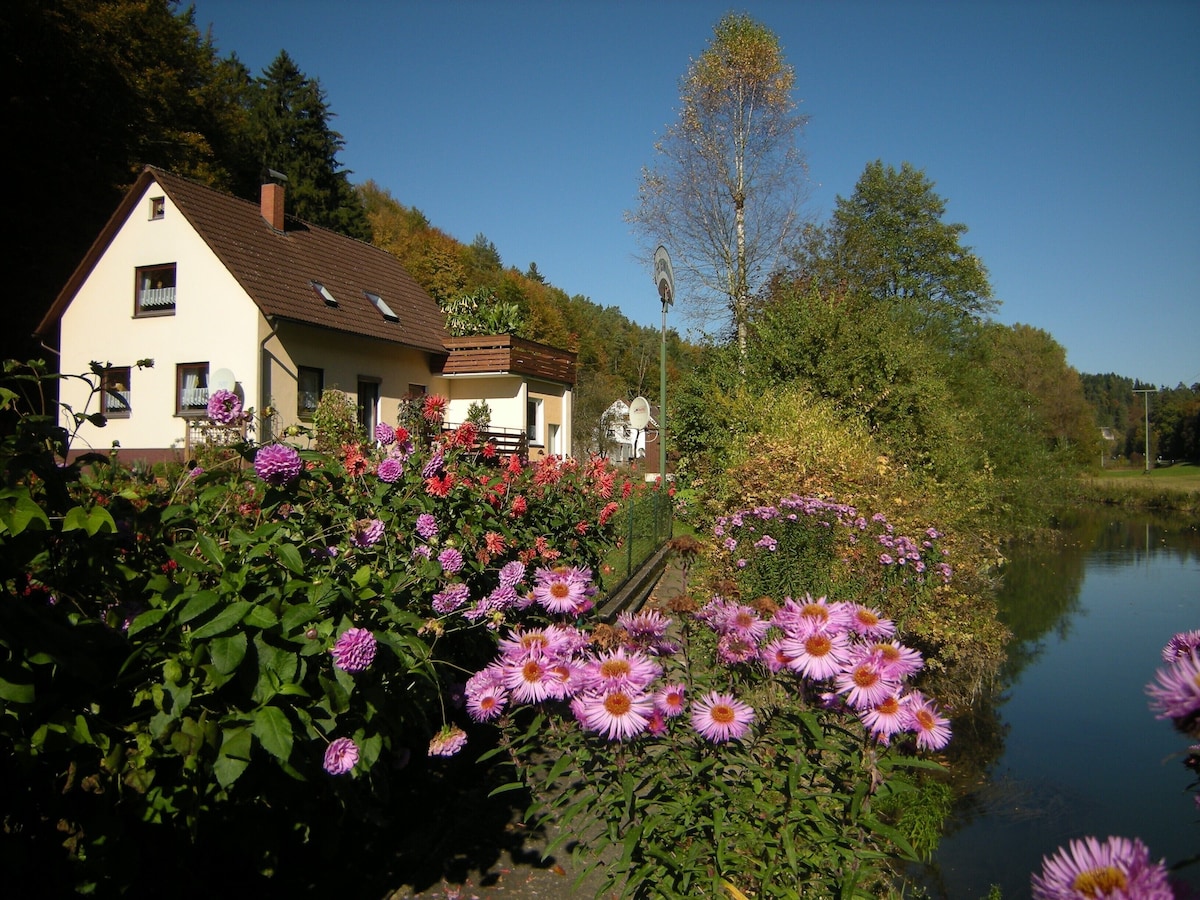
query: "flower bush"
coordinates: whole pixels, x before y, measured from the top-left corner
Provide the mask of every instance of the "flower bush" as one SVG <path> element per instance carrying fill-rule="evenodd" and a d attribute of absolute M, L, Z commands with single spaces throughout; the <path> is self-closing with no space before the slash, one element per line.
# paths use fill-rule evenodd
<path fill-rule="evenodd" d="M 895 876 L 894 861 L 921 856 L 900 827 L 897 812 L 922 786 L 916 772 L 940 773 L 940 764 L 919 754 L 942 749 L 950 739 L 949 721 L 914 682 L 923 668 L 922 655 L 896 640 L 897 626 L 877 609 L 857 601 L 866 589 L 916 591 L 951 577 L 931 529 L 921 541 L 900 541 L 882 516 L 863 518 L 851 507 L 807 498 L 787 498 L 781 503 L 719 518 L 714 535 L 728 563 L 716 568 L 714 589 L 703 603 L 683 594 L 662 607 L 621 614 L 614 628 L 578 620 L 581 573 L 556 570 L 535 572 L 535 582 L 558 585 L 525 609 L 529 620 L 506 633 L 495 658 L 467 681 L 468 711 L 477 722 L 496 722 L 505 736 L 504 747 L 537 799 L 536 811 L 571 835 L 585 835 L 576 851 L 594 867 L 604 864 L 610 887 L 636 897 L 719 896 L 727 883 L 753 896 L 878 896 Z M 870 543 L 888 549 L 904 548 L 905 565 L 882 562 L 879 551 L 855 552 Z M 800 592 L 802 584 L 820 585 L 828 596 Z"/>
<path fill-rule="evenodd" d="M 349 442 L 330 454 L 277 442 L 259 446 L 243 442 L 230 461 L 153 478 L 122 467 L 115 454 L 69 455 L 70 433 L 40 407 L 38 396 L 57 375 L 13 364 L 0 390 L 6 426 L 0 446 L 0 576 L 8 598 L 0 608 L 0 752 L 5 760 L 3 847 L 41 859 L 43 871 L 63 878 L 62 856 L 70 860 L 69 879 L 79 890 L 116 893 L 144 867 L 187 847 L 205 847 L 211 859 L 239 856 L 254 874 L 277 873 L 283 854 L 313 843 L 332 849 L 383 818 L 409 760 L 461 751 L 470 719 L 457 701 L 462 680 L 491 656 L 502 627 L 536 589 L 529 575 L 564 560 L 593 569 L 611 542 L 599 515 L 611 497 L 615 475 L 602 461 L 500 459 L 465 430 L 432 434 L 430 447 L 416 449 L 402 426 L 368 446 Z M 234 415 L 233 402 L 218 402 L 218 417 Z M 76 420 L 103 421 L 91 413 L 67 411 Z"/>

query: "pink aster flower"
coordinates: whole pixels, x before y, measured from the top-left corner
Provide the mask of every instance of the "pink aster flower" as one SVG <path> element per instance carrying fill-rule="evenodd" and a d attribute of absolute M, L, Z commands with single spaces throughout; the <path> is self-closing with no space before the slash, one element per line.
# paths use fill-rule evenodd
<path fill-rule="evenodd" d="M 529 658 L 523 662 L 505 666 L 505 686 L 517 702 L 526 703 L 536 703 L 541 702 L 555 695 L 556 689 L 553 682 L 558 676 L 552 669 L 551 661 L 543 659 Z"/>
<path fill-rule="evenodd" d="M 623 646 L 603 654 L 586 664 L 585 678 L 589 689 L 600 692 L 621 688 L 630 688 L 639 691 L 644 689 L 663 672 L 661 666 L 650 657 L 638 651 L 628 651 Z"/>
<path fill-rule="evenodd" d="M 224 389 L 218 389 L 211 393 L 208 401 L 207 412 L 209 419 L 215 423 L 225 425 L 237 424 L 242 418 L 243 408 L 242 403 L 235 393 Z"/>
<path fill-rule="evenodd" d="M 933 702 L 925 698 L 921 692 L 915 690 L 905 698 L 909 720 L 908 729 L 916 733 L 916 741 L 919 748 L 932 751 L 944 748 L 950 740 L 951 732 L 949 720 L 941 716 Z"/>
<path fill-rule="evenodd" d="M 878 663 L 870 659 L 865 659 L 838 674 L 834 679 L 837 692 L 845 694 L 847 703 L 856 710 L 861 710 L 877 705 L 897 689 L 898 681 L 886 677 Z"/>
<path fill-rule="evenodd" d="M 828 633 L 816 631 L 804 637 L 787 637 L 782 640 L 780 649 L 788 658 L 788 668 L 808 678 L 818 681 L 836 677 L 848 663 L 850 655 L 850 647 L 848 637 L 843 633 Z"/>
<path fill-rule="evenodd" d="M 1162 658 L 1164 662 L 1171 663 L 1187 656 L 1200 649 L 1200 630 L 1176 633 L 1164 647 L 1162 651 Z"/>
<path fill-rule="evenodd" d="M 429 756 L 437 756 L 448 757 L 456 755 L 465 745 L 467 741 L 467 734 L 458 726 L 447 724 L 430 740 L 428 751 Z"/>
<path fill-rule="evenodd" d="M 376 655 L 377 640 L 369 630 L 361 628 L 350 628 L 339 637 L 331 651 L 336 666 L 347 672 L 356 672 L 363 671 L 371 665 Z"/>
<path fill-rule="evenodd" d="M 359 749 L 352 739 L 343 737 L 336 739 L 330 743 L 324 755 L 323 766 L 328 773 L 334 775 L 339 775 L 347 773 L 357 764 L 359 757 Z"/>
<path fill-rule="evenodd" d="M 538 569 L 534 576 L 533 598 L 550 613 L 569 614 L 577 612 L 587 600 L 587 587 L 591 579 L 575 567 L 559 567 L 554 569 Z"/>
<path fill-rule="evenodd" d="M 775 673 L 782 671 L 790 665 L 793 658 L 784 648 L 782 638 L 776 638 L 760 649 L 759 658 L 768 671 Z"/>
<path fill-rule="evenodd" d="M 633 737 L 647 729 L 654 709 L 652 699 L 640 690 L 625 688 L 614 688 L 606 692 L 582 695 L 580 709 L 583 726 L 612 740 L 623 740 Z"/>
<path fill-rule="evenodd" d="M 879 639 L 891 637 L 895 632 L 895 625 L 891 620 L 881 617 L 878 611 L 859 604 L 850 604 L 849 628 L 855 633 L 869 639 Z"/>
<path fill-rule="evenodd" d="M 260 447 L 256 453 L 254 467 L 259 478 L 274 486 L 281 486 L 289 483 L 299 476 L 301 469 L 301 462 L 299 454 L 294 448 L 281 444 L 275 443 Z"/>
<path fill-rule="evenodd" d="M 732 695 L 712 691 L 692 703 L 691 725 L 698 734 L 715 743 L 725 742 L 729 740 L 739 740 L 747 734 L 754 719 L 754 711 L 750 706 L 738 700 Z"/>
<path fill-rule="evenodd" d="M 895 640 L 890 642 L 879 642 L 869 645 L 868 650 L 869 655 L 879 666 L 880 670 L 887 679 L 901 680 L 921 669 L 923 665 L 922 655 L 916 650 L 902 645 Z"/>
<path fill-rule="evenodd" d="M 1031 877 L 1032 900 L 1078 900 L 1082 898 L 1103 899 L 1172 900 L 1174 893 L 1168 882 L 1167 870 L 1163 861 L 1152 863 L 1146 846 L 1137 838 L 1109 837 L 1104 843 L 1090 836 L 1080 840 L 1071 840 L 1067 848 L 1061 848 L 1052 856 L 1044 857 L 1042 872 Z"/>
<path fill-rule="evenodd" d="M 468 690 L 467 695 L 467 710 L 472 719 L 477 722 L 491 721 L 502 713 L 507 703 L 507 694 L 501 687 L 489 686 L 483 689 L 472 692 Z"/>
<path fill-rule="evenodd" d="M 680 683 L 673 683 L 664 686 L 654 694 L 654 705 L 656 710 L 666 717 L 671 718 L 681 715 L 685 709 L 685 702 L 686 686 Z"/>
<path fill-rule="evenodd" d="M 378 465 L 376 471 L 377 477 L 382 481 L 389 483 L 395 483 L 403 474 L 404 469 L 403 464 L 398 458 L 389 456 L 382 460 Z"/>
<path fill-rule="evenodd" d="M 759 659 L 759 649 L 757 643 L 746 633 L 735 631 L 730 631 L 721 635 L 718 641 L 717 655 L 725 665 L 735 665 Z"/>
<path fill-rule="evenodd" d="M 896 694 L 890 694 L 883 701 L 860 713 L 860 717 L 865 725 L 877 739 L 885 741 L 893 735 L 908 729 L 911 721 L 910 714 L 904 701 Z"/>
<path fill-rule="evenodd" d="M 1179 658 L 1170 665 L 1157 669 L 1155 681 L 1146 686 L 1146 691 L 1151 698 L 1150 707 L 1158 712 L 1157 718 L 1186 719 L 1200 714 L 1200 652 L 1194 652 Z"/>

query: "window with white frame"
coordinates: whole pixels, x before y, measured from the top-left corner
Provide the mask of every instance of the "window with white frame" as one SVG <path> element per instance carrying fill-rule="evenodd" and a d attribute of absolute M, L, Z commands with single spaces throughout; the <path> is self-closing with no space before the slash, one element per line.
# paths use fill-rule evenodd
<path fill-rule="evenodd" d="M 131 414 L 130 366 L 106 366 L 100 377 L 101 412 L 108 418 L 128 418 Z"/>
<path fill-rule="evenodd" d="M 543 402 L 542 398 L 530 397 L 527 400 L 527 414 L 526 418 L 527 438 L 530 445 L 542 446 Z"/>
<path fill-rule="evenodd" d="M 172 263 L 152 266 L 139 267 L 136 272 L 135 315 L 144 316 L 173 315 L 176 307 L 176 265 Z"/>
<path fill-rule="evenodd" d="M 165 198 L 162 196 L 150 197 L 149 214 L 150 220 L 162 220 L 165 216 Z"/>
<path fill-rule="evenodd" d="M 207 414 L 209 364 L 204 362 L 181 364 L 177 365 L 176 414 L 187 417 L 199 417 Z"/>

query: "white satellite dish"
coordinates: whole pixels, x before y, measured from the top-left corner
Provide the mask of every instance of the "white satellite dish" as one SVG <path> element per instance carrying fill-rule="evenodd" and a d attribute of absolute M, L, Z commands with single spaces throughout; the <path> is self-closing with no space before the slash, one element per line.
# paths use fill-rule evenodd
<path fill-rule="evenodd" d="M 650 419 L 650 406 L 649 402 L 646 398 L 639 396 L 632 401 L 629 406 L 629 422 L 631 427 L 639 431 L 645 429 Z"/>
<path fill-rule="evenodd" d="M 226 368 L 222 368 L 215 371 L 211 376 L 209 380 L 209 386 L 211 390 L 223 390 L 234 392 L 237 384 L 236 379 L 233 372 Z"/>

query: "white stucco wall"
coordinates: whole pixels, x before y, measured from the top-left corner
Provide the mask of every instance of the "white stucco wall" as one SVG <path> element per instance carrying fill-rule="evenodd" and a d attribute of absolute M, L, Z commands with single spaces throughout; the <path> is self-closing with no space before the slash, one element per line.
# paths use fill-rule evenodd
<path fill-rule="evenodd" d="M 72 449 L 107 449 L 117 440 L 123 448 L 166 448 L 183 442 L 186 422 L 176 415 L 176 363 L 208 362 L 210 375 L 222 368 L 232 371 L 241 385 L 249 406 L 259 394 L 256 339 L 260 317 L 259 311 L 167 198 L 162 219 L 150 220 L 150 198 L 165 196 L 157 184 L 151 184 L 66 310 L 61 320 L 60 371 L 65 374 L 86 373 L 90 360 L 130 367 L 131 416 L 113 419 L 102 429 L 84 424 Z M 174 315 L 134 317 L 137 267 L 175 263 L 176 267 L 176 305 Z M 79 410 L 87 402 L 87 387 L 70 378 L 62 383 L 61 400 Z M 155 367 L 141 370 L 133 368 L 137 359 L 154 358 Z M 96 399 L 88 411 L 98 410 Z"/>

